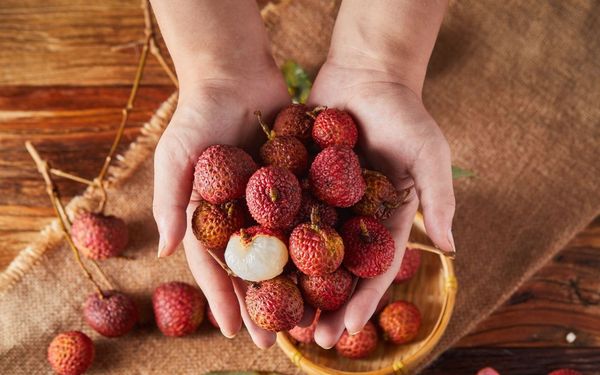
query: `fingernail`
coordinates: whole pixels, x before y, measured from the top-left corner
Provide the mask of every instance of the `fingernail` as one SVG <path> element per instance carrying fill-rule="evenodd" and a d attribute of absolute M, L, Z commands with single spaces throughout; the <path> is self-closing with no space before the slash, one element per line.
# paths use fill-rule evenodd
<path fill-rule="evenodd" d="M 157 257 L 160 258 L 164 256 L 165 244 L 165 242 L 162 236 L 159 237 L 159 241 L 158 248 Z"/>
<path fill-rule="evenodd" d="M 336 345 L 334 344 L 330 346 L 323 346 L 322 348 L 327 350 L 331 349 Z"/>
<path fill-rule="evenodd" d="M 456 253 L 456 249 L 454 240 L 453 236 L 452 231 L 450 228 L 448 231 L 448 240 L 451 246 L 453 254 L 454 253 Z"/>
<path fill-rule="evenodd" d="M 223 335 L 224 336 L 229 339 L 233 339 L 237 334 L 238 333 L 228 333 L 224 332 L 221 328 L 221 332 Z"/>

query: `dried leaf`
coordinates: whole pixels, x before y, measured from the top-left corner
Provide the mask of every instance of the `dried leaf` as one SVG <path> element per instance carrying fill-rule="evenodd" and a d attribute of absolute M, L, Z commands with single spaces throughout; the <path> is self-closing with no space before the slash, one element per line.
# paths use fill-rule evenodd
<path fill-rule="evenodd" d="M 473 177 L 475 176 L 475 173 L 473 172 L 453 165 L 452 168 L 452 178 L 455 179 Z"/>

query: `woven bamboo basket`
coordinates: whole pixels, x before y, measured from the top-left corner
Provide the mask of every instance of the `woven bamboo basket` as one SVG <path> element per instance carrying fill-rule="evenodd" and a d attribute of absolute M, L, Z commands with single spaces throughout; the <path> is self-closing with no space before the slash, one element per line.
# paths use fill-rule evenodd
<path fill-rule="evenodd" d="M 294 364 L 307 374 L 361 374 L 365 375 L 410 374 L 432 350 L 439 341 L 447 327 L 454 308 L 457 286 L 452 259 L 445 256 L 423 251 L 421 265 L 417 274 L 408 282 L 392 287 L 392 300 L 404 299 L 414 303 L 420 309 L 422 316 L 422 324 L 418 337 L 412 343 L 404 345 L 394 345 L 390 343 L 380 344 L 375 352 L 369 358 L 358 360 L 348 359 L 338 356 L 335 350 L 325 350 L 314 344 L 306 345 L 302 344 L 296 345 L 284 331 L 278 334 L 277 343 Z M 421 214 L 416 215 L 412 230 L 410 240 L 425 243 L 429 242 L 426 235 Z"/>

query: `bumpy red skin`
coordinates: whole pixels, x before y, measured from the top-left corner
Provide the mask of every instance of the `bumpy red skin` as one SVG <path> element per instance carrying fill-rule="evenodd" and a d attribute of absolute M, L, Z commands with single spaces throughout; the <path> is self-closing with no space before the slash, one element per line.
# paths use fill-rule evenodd
<path fill-rule="evenodd" d="M 241 149 L 230 145 L 214 145 L 207 148 L 200 156 L 195 167 L 193 189 L 198 192 L 203 199 L 213 204 L 222 204 L 243 197 L 246 185 L 250 177 L 258 168 L 251 156 Z"/>
<path fill-rule="evenodd" d="M 281 136 L 277 135 L 262 145 L 260 149 L 260 156 L 264 165 L 272 165 L 288 169 L 297 176 L 301 176 L 305 174 L 308 168 L 308 151 L 302 142 L 296 138 L 291 136 Z"/>
<path fill-rule="evenodd" d="M 388 270 L 393 261 L 395 253 L 395 246 L 394 241 L 389 230 L 373 217 L 354 217 L 347 221 L 343 226 L 341 233 L 345 246 L 345 256 L 343 264 L 351 272 L 355 275 L 362 278 L 371 278 L 382 274 Z M 361 220 L 364 224 L 368 232 L 368 238 L 363 235 L 361 227 Z"/>
<path fill-rule="evenodd" d="M 207 250 L 223 250 L 226 246 L 231 235 L 236 231 L 243 227 L 245 223 L 245 213 L 244 208 L 240 207 L 240 203 L 234 202 L 230 202 L 220 205 L 214 205 L 206 201 L 201 201 L 193 213 L 192 222 L 192 229 L 195 236 Z"/>
<path fill-rule="evenodd" d="M 405 301 L 395 301 L 385 307 L 379 316 L 379 324 L 383 331 L 385 339 L 395 344 L 405 344 L 414 340 L 418 334 L 421 323 L 421 314 L 417 307 L 412 303 Z"/>
<path fill-rule="evenodd" d="M 317 227 L 305 222 L 296 227 L 292 232 L 289 239 L 289 254 L 292 260 L 298 269 L 306 275 L 317 276 L 325 275 L 334 272 L 341 264 L 344 257 L 344 244 L 342 239 L 338 233 L 333 228 L 323 225 Z"/>
<path fill-rule="evenodd" d="M 273 128 L 277 135 L 284 136 L 293 136 L 304 142 L 308 141 L 311 136 L 311 131 L 314 120 L 306 113 L 310 110 L 303 104 L 291 104 L 280 111 L 277 116 L 274 123 Z"/>
<path fill-rule="evenodd" d="M 330 227 L 336 227 L 338 220 L 338 215 L 337 210 L 333 207 L 323 203 L 314 198 L 311 193 L 303 190 L 300 208 L 291 226 L 292 229 L 303 223 L 310 222 L 311 213 L 313 208 L 317 210 L 321 223 Z"/>
<path fill-rule="evenodd" d="M 310 326 L 306 327 L 301 327 L 297 326 L 287 332 L 294 339 L 300 343 L 307 344 L 314 342 L 314 335 L 316 328 L 320 315 L 320 310 L 317 310 L 313 321 Z"/>
<path fill-rule="evenodd" d="M 551 372 L 547 375 L 584 375 L 580 372 L 575 370 L 569 369 L 559 369 Z"/>
<path fill-rule="evenodd" d="M 72 224 L 71 231 L 71 235 L 75 244 L 82 252 L 86 257 L 97 260 L 101 260 L 120 255 L 125 249 L 128 242 L 128 230 L 125 222 L 121 219 L 114 216 L 109 216 L 99 213 L 83 212 L 78 214 Z"/>
<path fill-rule="evenodd" d="M 213 327 L 218 328 L 220 328 L 210 308 L 211 307 L 207 305 L 207 308 L 206 313 L 207 319 Z"/>
<path fill-rule="evenodd" d="M 357 156 L 350 148 L 343 146 L 332 146 L 325 149 L 318 154 L 312 164 L 309 173 L 309 177 L 312 191 L 317 198 L 330 205 L 336 207 L 349 207 L 355 204 L 361 199 L 364 194 L 366 186 L 362 175 L 359 161 Z"/>
<path fill-rule="evenodd" d="M 353 285 L 353 278 L 351 274 L 343 268 L 339 267 L 335 272 L 322 276 L 309 276 L 301 274 L 299 278 L 299 286 L 306 302 L 316 308 L 325 311 L 334 311 L 340 308 L 349 298 L 351 294 Z"/>
<path fill-rule="evenodd" d="M 125 294 L 117 291 L 106 291 L 103 299 L 96 293 L 89 295 L 83 307 L 83 314 L 87 324 L 100 334 L 107 337 L 117 337 L 122 336 L 129 332 L 134 326 L 138 320 L 139 316 L 138 310 L 132 298 Z"/>
<path fill-rule="evenodd" d="M 373 216 L 380 220 L 387 220 L 397 208 L 401 206 L 407 194 L 398 191 L 388 178 L 384 175 L 378 172 L 369 170 L 363 170 L 363 177 L 366 184 L 366 190 L 361 200 L 352 207 L 353 212 L 358 215 L 365 216 Z"/>
<path fill-rule="evenodd" d="M 76 375 L 83 374 L 91 365 L 93 361 L 95 353 L 95 348 L 91 339 L 83 333 L 78 331 L 62 332 L 54 338 L 48 347 L 47 358 L 55 372 L 61 375 Z"/>
<path fill-rule="evenodd" d="M 496 370 L 490 367 L 480 369 L 477 373 L 477 375 L 500 375 Z"/>
<path fill-rule="evenodd" d="M 186 335 L 194 332 L 202 322 L 204 316 L 206 301 L 200 290 L 188 284 L 181 282 L 170 282 L 161 285 L 155 289 L 152 298 L 155 319 L 158 327 L 164 335 L 177 337 Z"/>
<path fill-rule="evenodd" d="M 304 312 L 304 302 L 297 286 L 288 277 L 280 276 L 273 279 L 253 284 L 248 288 L 245 299 L 246 307 L 249 315 L 255 324 L 259 327 L 268 331 L 276 332 L 289 330 L 296 326 L 301 319 Z"/>
<path fill-rule="evenodd" d="M 351 336 L 346 329 L 343 333 L 335 347 L 338 354 L 346 358 L 357 359 L 368 357 L 377 348 L 378 340 L 378 336 L 376 327 L 372 322 L 368 321 L 364 328 L 356 334 Z"/>
<path fill-rule="evenodd" d="M 249 211 L 254 219 L 260 224 L 268 228 L 284 228 L 289 227 L 292 223 L 299 210 L 301 201 L 301 189 L 298 180 L 294 174 L 285 168 L 270 166 L 268 167 L 263 167 L 253 174 L 248 183 L 246 190 L 246 200 Z M 276 198 L 274 202 L 271 193 L 276 190 Z"/>
<path fill-rule="evenodd" d="M 401 265 L 400 269 L 393 282 L 397 284 L 410 280 L 417 272 L 420 266 L 421 262 L 421 254 L 420 250 L 407 248 L 404 254 Z"/>
<path fill-rule="evenodd" d="M 272 236 L 276 237 L 286 244 L 287 244 L 288 240 L 284 233 L 277 229 L 273 229 L 264 227 L 259 225 L 255 225 L 250 227 L 239 230 L 234 234 L 241 236 L 243 241 L 247 244 L 253 241 L 255 237 L 261 235 L 268 236 Z"/>
<path fill-rule="evenodd" d="M 353 119 L 347 112 L 334 108 L 328 108 L 317 115 L 312 130 L 312 138 L 322 149 L 334 145 L 343 145 L 352 148 L 356 145 L 358 137 L 358 132 L 357 127 Z"/>

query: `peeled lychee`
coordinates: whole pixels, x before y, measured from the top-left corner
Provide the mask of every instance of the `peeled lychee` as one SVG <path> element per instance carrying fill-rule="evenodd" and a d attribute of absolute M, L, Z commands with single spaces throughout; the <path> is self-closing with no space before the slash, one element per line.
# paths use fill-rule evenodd
<path fill-rule="evenodd" d="M 288 169 L 297 176 L 301 176 L 307 171 L 308 165 L 308 152 L 302 142 L 296 138 L 292 136 L 281 135 L 270 129 L 262 120 L 258 110 L 256 113 L 261 126 L 268 138 L 267 142 L 262 145 L 260 149 L 260 156 L 264 165 L 270 165 Z"/>
<path fill-rule="evenodd" d="M 320 112 L 317 116 L 313 125 L 312 132 L 312 139 L 323 149 L 330 146 L 341 145 L 352 148 L 356 145 L 358 137 L 358 132 L 357 127 L 353 119 L 347 112 L 334 108 L 329 108 Z"/>
<path fill-rule="evenodd" d="M 324 225 L 331 227 L 335 227 L 338 222 L 338 214 L 335 208 L 317 200 L 309 191 L 303 191 L 300 208 L 295 218 L 291 227 L 294 228 L 300 224 L 307 222 L 310 222 L 310 218 L 312 210 L 315 209 L 318 211 L 321 223 Z"/>
<path fill-rule="evenodd" d="M 342 239 L 334 228 L 320 224 L 317 209 L 314 209 L 310 223 L 303 223 L 296 227 L 292 232 L 289 239 L 289 253 L 291 258 L 298 269 L 305 274 L 317 276 L 324 275 L 334 272 L 340 265 L 344 257 L 344 244 Z"/>
<path fill-rule="evenodd" d="M 245 280 L 256 282 L 271 279 L 281 274 L 288 261 L 288 251 L 284 235 L 278 231 L 259 226 L 255 226 L 238 231 L 231 236 L 226 248 L 224 256 L 226 264 L 233 272 L 237 276 Z"/>
<path fill-rule="evenodd" d="M 336 207 L 349 207 L 357 203 L 362 197 L 365 191 L 365 183 L 363 178 L 359 161 L 355 153 L 349 148 L 345 146 L 332 146 L 325 149 L 318 154 L 311 166 L 309 173 L 310 182 L 314 195 L 321 200 L 330 205 Z"/>
<path fill-rule="evenodd" d="M 405 301 L 395 301 L 385 307 L 379 316 L 379 324 L 384 333 L 384 338 L 389 341 L 396 344 L 403 344 L 408 343 L 415 339 L 418 333 L 421 323 L 421 314 L 417 307 L 412 303 Z"/>
<path fill-rule="evenodd" d="M 193 213 L 192 222 L 192 229 L 194 234 L 204 247 L 209 250 L 223 250 L 226 246 L 231 235 L 244 226 L 245 220 L 245 213 L 239 202 L 235 201 L 229 202 L 219 205 L 215 205 L 205 201 L 201 201 Z"/>
<path fill-rule="evenodd" d="M 273 129 L 279 136 L 293 136 L 304 142 L 311 138 L 311 130 L 314 120 L 306 113 L 310 110 L 303 104 L 291 104 L 280 111 L 277 116 L 274 123 Z"/>
<path fill-rule="evenodd" d="M 575 370 L 569 369 L 559 369 L 551 372 L 547 375 L 584 375 L 580 372 Z"/>
<path fill-rule="evenodd" d="M 307 327 L 303 327 L 297 326 L 287 332 L 294 339 L 300 343 L 308 344 L 314 342 L 314 335 L 316 328 L 320 315 L 320 310 L 317 310 L 315 316 L 311 325 Z"/>
<path fill-rule="evenodd" d="M 204 317 L 206 301 L 199 289 L 183 282 L 168 282 L 161 285 L 155 289 L 152 298 L 155 319 L 158 327 L 165 336 L 183 336 L 194 332 L 201 323 Z"/>
<path fill-rule="evenodd" d="M 381 220 L 386 220 L 391 216 L 394 210 L 401 206 L 407 194 L 407 191 L 402 192 L 398 191 L 387 177 L 381 173 L 365 169 L 363 172 L 363 177 L 366 184 L 366 189 L 364 194 L 360 201 L 351 208 L 357 215 L 368 216 L 373 216 Z"/>
<path fill-rule="evenodd" d="M 285 168 L 271 166 L 261 168 L 249 179 L 246 191 L 246 200 L 249 211 L 253 218 L 260 224 L 268 228 L 285 228 L 290 226 L 299 210 L 301 201 L 301 189 L 298 180 L 294 174 Z"/>
<path fill-rule="evenodd" d="M 401 283 L 410 279 L 416 274 L 420 266 L 421 262 L 421 254 L 420 250 L 407 248 L 405 252 L 402 260 L 401 267 L 393 282 L 396 283 Z"/>
<path fill-rule="evenodd" d="M 76 375 L 83 374 L 91 365 L 93 361 L 95 353 L 94 345 L 91 339 L 83 333 L 78 331 L 71 331 L 58 334 L 49 345 L 47 353 L 47 357 L 54 371 L 61 375 Z"/>
<path fill-rule="evenodd" d="M 118 217 L 105 215 L 101 213 L 81 212 L 74 218 L 71 228 L 71 235 L 74 243 L 86 257 L 96 260 L 100 260 L 120 255 L 125 249 L 128 242 L 128 230 L 124 221 Z"/>
<path fill-rule="evenodd" d="M 205 200 L 213 204 L 222 204 L 243 197 L 245 192 L 245 188 L 249 178 L 257 169 L 257 165 L 247 153 L 241 149 L 230 145 L 214 145 L 207 148 L 200 156 L 195 167 L 193 187 L 200 195 Z"/>
<path fill-rule="evenodd" d="M 343 262 L 347 269 L 355 275 L 362 278 L 371 278 L 380 275 L 387 271 L 393 262 L 395 251 L 395 246 L 394 241 L 389 230 L 373 217 L 353 217 L 343 225 L 341 233 L 345 246 L 345 257 Z"/>
<path fill-rule="evenodd" d="M 333 311 L 339 309 L 349 298 L 351 294 L 353 286 L 353 278 L 351 274 L 340 266 L 335 272 L 321 276 L 309 276 L 301 274 L 299 278 L 299 286 L 306 302 L 315 308 L 327 311 Z"/>
<path fill-rule="evenodd" d="M 276 332 L 289 330 L 296 326 L 300 321 L 304 312 L 304 302 L 297 286 L 288 278 L 284 276 L 280 276 L 273 279 L 253 284 L 248 288 L 245 299 L 247 310 L 250 317 L 257 326 L 268 331 Z"/>
<path fill-rule="evenodd" d="M 126 334 L 132 329 L 138 320 L 138 310 L 135 303 L 132 298 L 125 294 L 117 291 L 108 291 L 103 293 L 103 298 L 97 293 L 90 294 L 83 306 L 83 314 L 86 321 L 94 330 L 106 337 L 118 337 Z"/>
<path fill-rule="evenodd" d="M 378 342 L 378 336 L 376 327 L 372 322 L 368 321 L 362 330 L 352 336 L 345 330 L 335 346 L 337 353 L 346 358 L 357 359 L 364 358 L 370 355 L 376 349 Z"/>

